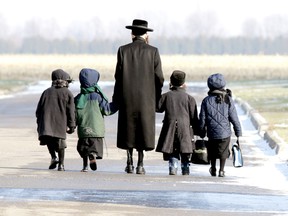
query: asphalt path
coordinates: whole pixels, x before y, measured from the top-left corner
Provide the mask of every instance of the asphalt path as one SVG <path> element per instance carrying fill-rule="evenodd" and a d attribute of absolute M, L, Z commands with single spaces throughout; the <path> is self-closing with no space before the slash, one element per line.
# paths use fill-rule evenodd
<path fill-rule="evenodd" d="M 105 117 L 106 133 L 103 159 L 97 161 L 98 167 L 97 171 L 81 172 L 82 160 L 76 150 L 77 134 L 68 135 L 65 162 L 65 172 L 48 169 L 50 158 L 46 147 L 40 146 L 37 140 L 35 117 L 35 109 L 40 96 L 39 91 L 34 91 L 32 87 L 28 92 L 24 91 L 10 97 L 0 99 L 0 144 L 1 148 L 0 167 L 0 215 L 126 215 L 245 215 L 288 215 L 288 188 L 287 177 L 282 172 L 283 165 L 263 145 L 263 141 L 251 124 L 248 116 L 239 108 L 238 112 L 244 131 L 244 136 L 240 139 L 245 163 L 243 168 L 233 168 L 231 158 L 227 161 L 225 178 L 211 177 L 208 171 L 210 165 L 200 165 L 190 164 L 190 176 L 182 176 L 181 173 L 175 176 L 168 176 L 168 163 L 162 160 L 162 155 L 154 151 L 146 152 L 144 164 L 146 171 L 146 175 L 127 174 L 124 171 L 126 159 L 126 152 L 116 148 L 117 113 L 111 116 Z M 187 91 L 196 98 L 199 105 L 207 90 L 204 84 L 193 84 L 188 86 Z M 163 115 L 157 113 L 156 128 L 156 140 L 158 139 Z M 110 99 L 114 85 L 104 85 L 103 90 Z M 74 84 L 71 88 L 75 96 L 79 88 Z M 138 161 L 135 154 L 134 161 Z M 168 91 L 166 86 L 163 91 Z M 47 87 L 43 86 L 42 91 Z"/>

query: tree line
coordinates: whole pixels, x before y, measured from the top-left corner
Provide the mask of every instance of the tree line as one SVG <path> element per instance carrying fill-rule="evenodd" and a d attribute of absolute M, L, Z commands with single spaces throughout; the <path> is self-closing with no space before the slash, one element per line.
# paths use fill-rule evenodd
<path fill-rule="evenodd" d="M 201 55 L 220 55 L 224 54 L 231 55 L 253 55 L 257 54 L 272 55 L 276 54 L 283 55 L 288 55 L 288 48 L 287 37 L 280 36 L 272 39 L 270 38 L 263 38 L 259 37 L 251 38 L 238 36 L 238 37 L 223 38 L 219 37 L 206 37 L 200 36 L 195 38 L 165 38 L 163 37 L 150 39 L 150 44 L 159 48 L 160 53 L 169 55 L 170 54 L 182 54 L 186 55 L 190 54 Z M 131 42 L 127 40 L 117 39 L 113 40 L 109 39 L 96 39 L 89 41 L 72 39 L 72 38 L 55 39 L 51 40 L 46 39 L 40 36 L 24 38 L 20 43 L 16 43 L 12 40 L 6 39 L 0 39 L 0 53 L 3 54 L 115 54 L 119 46 Z"/>

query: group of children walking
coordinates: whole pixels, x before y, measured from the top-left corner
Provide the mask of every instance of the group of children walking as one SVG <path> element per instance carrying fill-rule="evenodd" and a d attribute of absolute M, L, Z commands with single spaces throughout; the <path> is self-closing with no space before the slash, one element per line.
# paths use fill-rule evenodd
<path fill-rule="evenodd" d="M 203 99 L 201 106 L 200 114 L 198 116 L 197 104 L 194 98 L 185 91 L 186 86 L 185 81 L 186 74 L 182 71 L 176 70 L 171 74 L 170 81 L 170 90 L 162 95 L 158 103 L 156 111 L 160 113 L 164 112 L 163 124 L 155 151 L 163 153 L 163 159 L 168 162 L 170 175 L 176 175 L 178 170 L 178 162 L 180 160 L 182 175 L 189 175 L 190 171 L 189 168 L 191 156 L 194 149 L 194 136 L 200 136 L 201 138 L 208 137 L 208 153 L 211 164 L 209 171 L 212 176 L 216 176 L 216 159 L 220 159 L 219 177 L 225 177 L 224 170 L 225 162 L 229 155 L 229 144 L 232 133 L 230 124 L 232 124 L 237 140 L 241 133 L 241 128 L 231 93 L 232 92 L 225 88 L 226 83 L 222 74 L 213 74 L 208 78 L 207 83 L 209 89 L 208 96 Z M 91 169 L 95 171 L 97 167 L 96 159 L 103 159 L 103 140 L 105 133 L 104 116 L 108 116 L 113 114 L 118 111 L 117 104 L 110 102 L 97 84 L 100 78 L 99 72 L 93 69 L 85 68 L 79 72 L 80 92 L 75 98 L 68 88 L 72 80 L 67 72 L 60 69 L 53 71 L 51 76 L 52 82 L 52 86 L 45 90 L 40 97 L 36 111 L 38 137 L 41 145 L 46 145 L 51 156 L 51 162 L 48 169 L 54 169 L 58 166 L 58 171 L 64 171 L 64 159 L 66 144 L 66 134 L 72 134 L 77 127 L 78 138 L 77 150 L 83 161 L 83 165 L 82 172 L 88 172 L 88 162 Z"/>

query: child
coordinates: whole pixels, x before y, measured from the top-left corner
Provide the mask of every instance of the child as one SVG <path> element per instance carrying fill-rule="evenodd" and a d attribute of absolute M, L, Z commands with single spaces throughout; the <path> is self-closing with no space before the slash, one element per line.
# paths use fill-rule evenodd
<path fill-rule="evenodd" d="M 72 80 L 68 73 L 67 73 L 61 69 L 58 69 L 52 72 L 52 86 L 43 92 L 40 99 L 36 110 L 37 126 L 38 138 L 40 141 L 40 145 L 47 145 L 49 152 L 51 156 L 51 161 L 49 169 L 55 169 L 58 163 L 58 171 L 64 171 L 64 160 L 65 148 L 67 147 L 65 139 L 66 139 L 66 132 L 70 134 L 74 133 L 75 125 L 75 115 L 74 96 L 68 88 L 69 84 Z M 56 155 L 57 151 L 59 160 Z"/>
<path fill-rule="evenodd" d="M 93 171 L 97 170 L 96 159 L 102 159 L 103 155 L 103 141 L 105 130 L 104 119 L 104 115 L 106 116 L 114 114 L 117 110 L 117 107 L 110 103 L 103 93 L 100 88 L 97 84 L 100 77 L 100 73 L 95 70 L 85 68 L 80 71 L 79 79 L 81 86 L 81 92 L 75 97 L 76 115 L 76 122 L 78 135 L 78 139 L 77 150 L 79 154 L 83 160 L 83 167 L 82 172 L 88 172 L 88 158 L 90 162 L 90 167 Z"/>
<path fill-rule="evenodd" d="M 212 176 L 216 176 L 216 158 L 220 159 L 220 168 L 218 176 L 223 178 L 225 175 L 224 170 L 226 159 L 230 156 L 229 145 L 232 132 L 231 129 L 231 124 L 232 124 L 237 138 L 242 135 L 241 127 L 233 100 L 232 99 L 232 93 L 229 89 L 225 89 L 226 82 L 222 74 L 217 73 L 212 75 L 208 77 L 207 82 L 209 89 L 208 96 L 203 99 L 199 116 L 200 120 L 200 137 L 204 138 L 207 132 L 208 142 L 208 147 L 207 145 L 208 154 L 211 164 L 209 171 Z"/>
<path fill-rule="evenodd" d="M 190 175 L 189 164 L 190 158 L 194 147 L 193 145 L 194 135 L 198 134 L 198 116 L 196 100 L 185 91 L 185 73 L 178 70 L 174 70 L 170 78 L 170 91 L 162 95 L 158 105 L 158 109 L 157 112 L 165 112 L 162 128 L 156 149 L 157 152 L 162 152 L 164 161 L 169 161 L 169 175 L 177 175 L 178 162 L 181 158 L 181 163 L 182 175 Z"/>

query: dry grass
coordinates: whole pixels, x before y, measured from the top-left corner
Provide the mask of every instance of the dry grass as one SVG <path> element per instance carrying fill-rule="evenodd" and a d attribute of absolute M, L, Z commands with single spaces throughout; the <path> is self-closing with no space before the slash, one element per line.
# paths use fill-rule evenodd
<path fill-rule="evenodd" d="M 279 79 L 288 79 L 288 56 L 265 56 L 263 55 L 251 56 L 203 56 L 183 55 L 161 56 L 164 75 L 167 80 L 173 70 L 178 69 L 187 72 L 187 81 L 196 81 L 206 80 L 210 74 L 218 72 L 224 74 L 227 80 L 231 81 L 236 80 Z M 74 79 L 78 79 L 78 75 L 80 70 L 85 67 L 93 68 L 100 71 L 102 80 L 113 80 L 116 62 L 116 55 L 0 55 L 0 80 L 34 80 L 45 79 L 49 80 L 51 72 L 56 69 L 61 68 L 67 71 Z"/>
<path fill-rule="evenodd" d="M 81 69 L 87 67 L 93 68 L 98 70 L 101 74 L 101 79 L 106 80 L 113 79 L 114 70 L 116 62 L 116 57 L 111 55 L 46 55 L 2 55 L 0 58 L 0 80 L 9 80 L 13 79 L 22 80 L 50 80 L 51 72 L 56 69 L 60 68 L 66 71 L 76 80 L 78 79 L 78 75 Z"/>
<path fill-rule="evenodd" d="M 274 130 L 284 139 L 287 144 L 288 142 L 288 135 L 287 131 L 288 127 L 288 85 L 287 81 L 283 80 L 276 83 L 264 81 L 260 82 L 253 82 L 245 86 L 240 86 L 233 88 L 233 92 L 239 97 L 246 101 L 264 117 L 268 121 L 269 125 L 269 130 Z"/>

